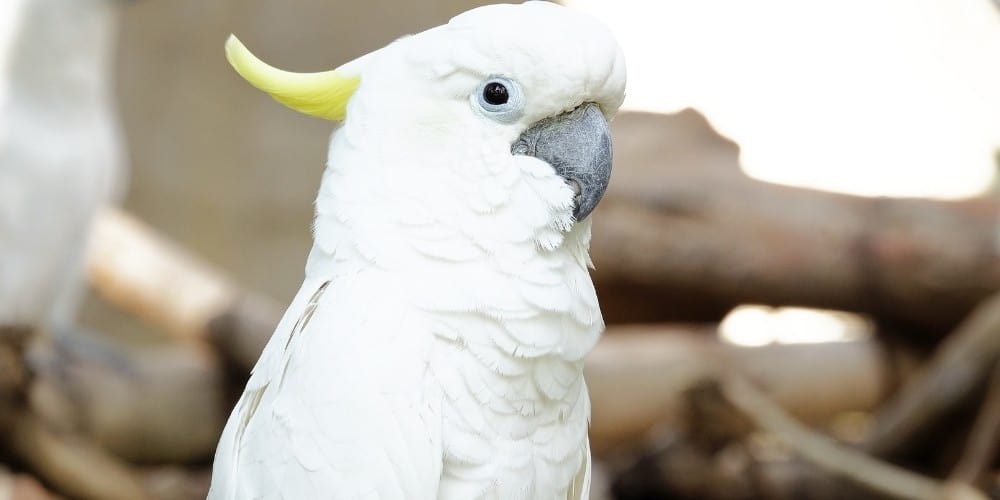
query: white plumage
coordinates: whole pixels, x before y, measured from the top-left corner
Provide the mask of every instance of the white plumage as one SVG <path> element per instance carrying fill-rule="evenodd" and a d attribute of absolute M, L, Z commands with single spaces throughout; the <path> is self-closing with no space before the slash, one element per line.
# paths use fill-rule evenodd
<path fill-rule="evenodd" d="M 588 497 L 590 464 L 587 430 L 590 408 L 581 363 L 604 327 L 588 268 L 589 220 L 573 222 L 574 192 L 549 164 L 534 157 L 511 154 L 511 143 L 533 124 L 592 101 L 610 118 L 623 99 L 625 76 L 620 48 L 604 27 L 583 14 L 545 2 L 481 7 L 453 19 L 449 24 L 398 41 L 350 65 L 361 77 L 346 109 L 347 118 L 334 135 L 317 203 L 315 243 L 306 265 L 306 279 L 262 355 L 219 443 L 210 498 L 220 499 L 582 499 Z M 514 120 L 500 122 L 476 111 L 475 93 L 482 80 L 500 74 L 519 82 L 524 94 L 523 112 Z"/>
<path fill-rule="evenodd" d="M 123 149 L 111 89 L 111 62 L 117 25 L 117 3 L 108 0 L 6 0 L 0 3 L 0 326 L 66 326 L 74 321 L 83 284 L 82 263 L 91 221 L 98 208 L 113 201 L 121 190 Z"/>

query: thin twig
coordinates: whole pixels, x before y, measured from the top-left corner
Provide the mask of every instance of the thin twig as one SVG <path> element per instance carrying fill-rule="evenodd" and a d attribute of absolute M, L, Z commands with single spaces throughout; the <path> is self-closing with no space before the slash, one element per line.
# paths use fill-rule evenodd
<path fill-rule="evenodd" d="M 1000 363 L 997 363 L 993 371 L 988 391 L 968 439 L 965 451 L 961 459 L 955 468 L 951 477 L 956 481 L 976 485 L 988 470 L 993 459 L 1000 450 Z"/>
<path fill-rule="evenodd" d="M 830 439 L 811 430 L 790 416 L 751 384 L 739 378 L 731 377 L 723 382 L 722 390 L 728 400 L 762 429 L 772 434 L 804 458 L 829 471 L 838 474 L 868 488 L 896 498 L 918 500 L 934 500 L 962 498 L 968 500 L 986 500 L 986 496 L 970 488 L 957 488 L 936 480 L 893 465 L 837 443 Z"/>
<path fill-rule="evenodd" d="M 995 294 L 980 304 L 969 316 L 939 347 L 922 371 L 912 378 L 883 407 L 875 416 L 875 425 L 864 446 L 867 451 L 875 456 L 889 457 L 898 455 L 930 428 L 933 423 L 971 396 L 989 377 L 994 364 L 1000 360 L 1000 294 Z"/>

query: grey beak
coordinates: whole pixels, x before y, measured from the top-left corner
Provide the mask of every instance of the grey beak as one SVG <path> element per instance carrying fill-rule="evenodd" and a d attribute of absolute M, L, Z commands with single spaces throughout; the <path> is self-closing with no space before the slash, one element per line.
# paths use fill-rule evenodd
<path fill-rule="evenodd" d="M 612 150 L 609 126 L 598 106 L 593 103 L 585 103 L 572 111 L 540 121 L 524 132 L 512 145 L 511 153 L 536 157 L 550 164 L 555 170 L 577 192 L 573 216 L 578 221 L 584 220 L 593 210 L 601 199 L 608 185 L 612 166 Z"/>

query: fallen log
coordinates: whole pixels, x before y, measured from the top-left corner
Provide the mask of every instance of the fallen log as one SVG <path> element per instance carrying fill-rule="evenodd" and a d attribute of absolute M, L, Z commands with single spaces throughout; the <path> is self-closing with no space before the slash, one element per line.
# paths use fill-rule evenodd
<path fill-rule="evenodd" d="M 1000 286 L 1000 253 L 996 239 L 1000 226 L 1000 203 L 993 199 L 938 201 L 919 199 L 868 198 L 783 186 L 752 180 L 739 171 L 738 146 L 715 133 L 701 115 L 691 110 L 674 115 L 621 113 L 613 123 L 616 168 L 609 191 L 594 215 L 592 251 L 598 290 L 641 290 L 626 300 L 603 300 L 609 322 L 660 320 L 715 320 L 730 307 L 744 303 L 805 306 L 867 313 L 884 322 L 939 336 L 956 325 L 976 304 Z M 631 309 L 608 307 L 624 301 Z"/>
<path fill-rule="evenodd" d="M 686 416 L 684 394 L 703 379 L 732 371 L 742 373 L 754 380 L 785 409 L 803 421 L 816 424 L 828 423 L 832 417 L 844 412 L 871 410 L 883 398 L 897 376 L 882 354 L 878 343 L 870 338 L 845 342 L 747 347 L 733 345 L 718 340 L 711 326 L 697 327 L 680 325 L 612 326 L 586 361 L 585 372 L 592 403 L 591 439 L 595 452 L 599 454 L 640 443 L 654 427 L 680 429 Z"/>

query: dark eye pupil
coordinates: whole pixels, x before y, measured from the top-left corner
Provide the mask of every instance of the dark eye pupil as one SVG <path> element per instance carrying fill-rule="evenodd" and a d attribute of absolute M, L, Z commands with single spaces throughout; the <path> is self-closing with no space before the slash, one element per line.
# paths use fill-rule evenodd
<path fill-rule="evenodd" d="M 484 88 L 483 93 L 483 97 L 486 102 L 492 105 L 501 105 L 507 103 L 509 98 L 508 89 L 503 84 L 496 82 L 489 82 Z"/>

